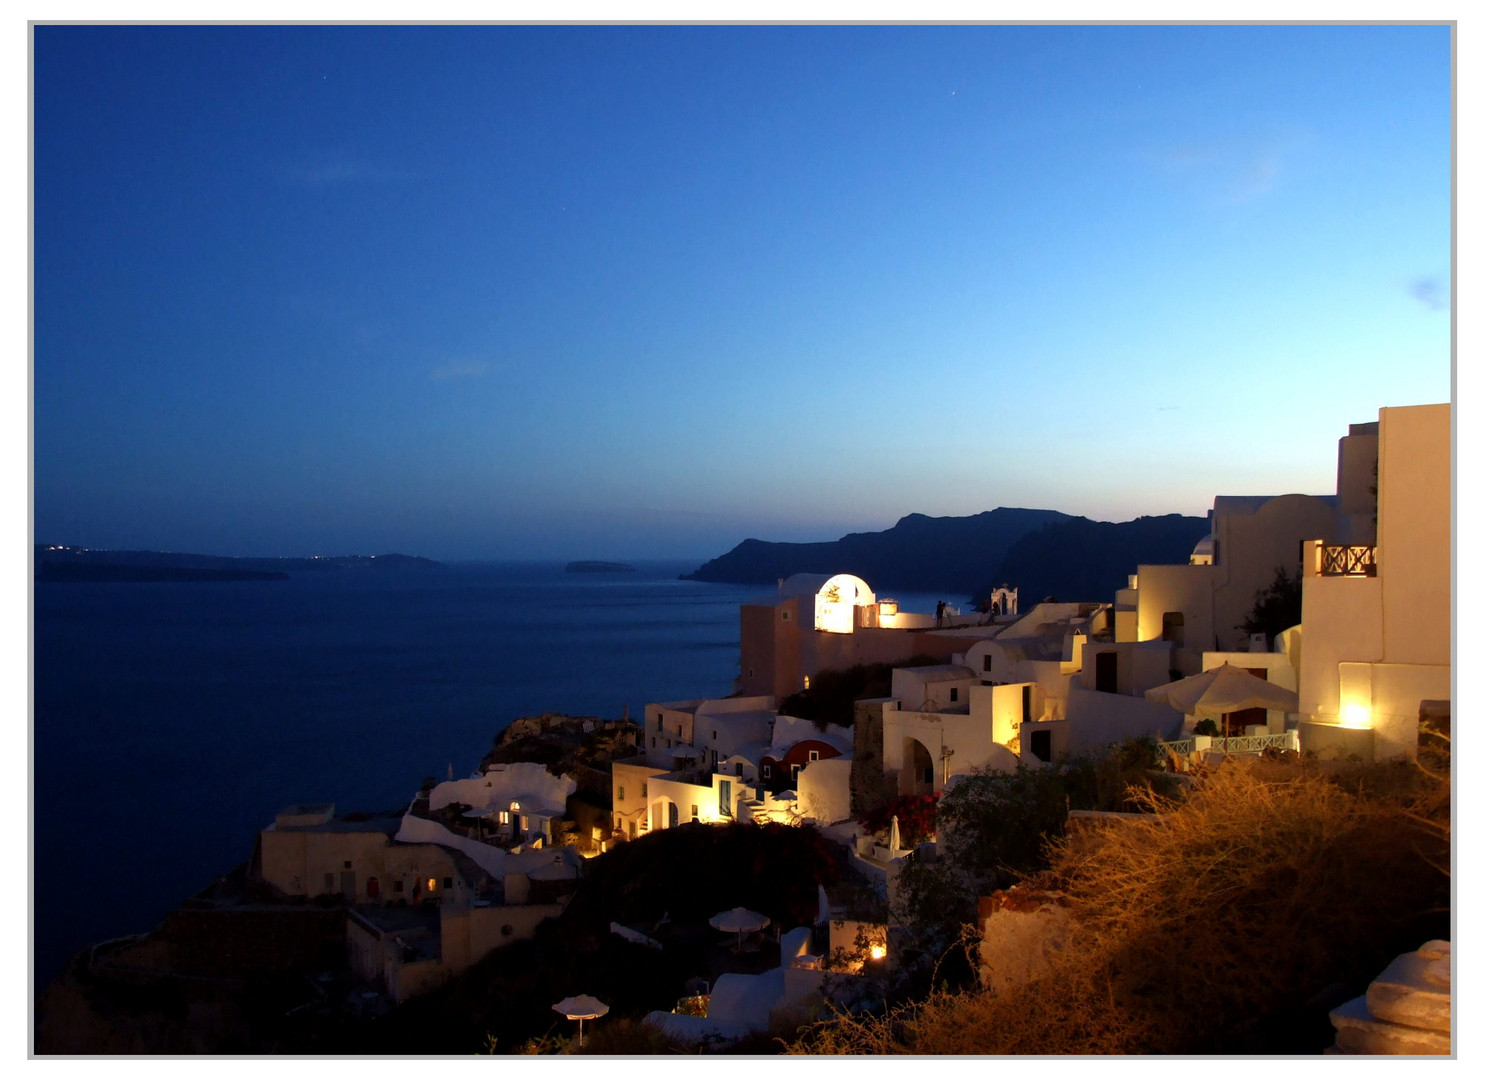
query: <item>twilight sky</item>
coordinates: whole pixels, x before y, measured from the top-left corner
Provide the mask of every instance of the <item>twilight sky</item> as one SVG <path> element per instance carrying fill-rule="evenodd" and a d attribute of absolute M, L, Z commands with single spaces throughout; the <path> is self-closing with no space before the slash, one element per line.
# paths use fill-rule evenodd
<path fill-rule="evenodd" d="M 403 551 L 438 558 L 711 556 L 746 537 L 809 541 L 888 526 L 905 513 L 970 514 L 1000 505 L 1042 507 L 1117 521 L 1145 513 L 1204 513 L 1216 494 L 1334 491 L 1336 439 L 1383 407 L 1450 399 L 1450 43 L 1448 27 L 101 28 L 34 28 L 34 540 L 249 555 Z"/>

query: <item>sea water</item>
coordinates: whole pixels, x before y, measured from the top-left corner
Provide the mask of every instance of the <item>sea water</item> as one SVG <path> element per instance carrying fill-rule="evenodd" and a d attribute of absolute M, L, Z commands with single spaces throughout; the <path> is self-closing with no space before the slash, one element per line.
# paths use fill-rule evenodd
<path fill-rule="evenodd" d="M 727 695 L 738 673 L 739 603 L 770 593 L 766 587 L 680 581 L 696 562 L 645 562 L 630 572 L 568 574 L 560 563 L 455 564 L 441 569 L 303 572 L 277 582 L 167 583 L 37 583 L 34 594 L 34 975 L 38 990 L 60 971 L 69 955 L 93 942 L 152 928 L 172 908 L 250 855 L 256 834 L 288 803 L 332 801 L 339 811 L 404 809 L 425 776 L 469 776 L 501 730 L 515 718 L 549 712 L 640 719 L 646 702 Z M 904 610 L 933 611 L 936 597 L 897 593 Z"/>

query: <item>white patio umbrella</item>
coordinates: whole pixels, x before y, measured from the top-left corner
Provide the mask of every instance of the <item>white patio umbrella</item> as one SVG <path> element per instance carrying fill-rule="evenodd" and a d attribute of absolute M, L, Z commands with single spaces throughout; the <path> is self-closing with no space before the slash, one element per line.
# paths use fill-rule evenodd
<path fill-rule="evenodd" d="M 1290 712 L 1298 710 L 1298 698 L 1295 692 L 1252 675 L 1240 668 L 1226 663 L 1220 666 L 1190 677 L 1146 690 L 1147 700 L 1166 704 L 1188 715 L 1200 713 L 1228 714 L 1251 708 L 1263 708 Z"/>
<path fill-rule="evenodd" d="M 492 816 L 494 812 L 492 808 L 488 807 L 474 807 L 463 812 L 462 817 L 475 820 L 477 827 L 477 833 L 482 833 L 481 825 L 484 819 L 487 819 Z"/>
<path fill-rule="evenodd" d="M 1198 711 L 1230 713 L 1250 708 L 1274 709 L 1289 712 L 1298 710 L 1298 697 L 1294 692 L 1252 675 L 1240 668 L 1225 663 L 1218 667 L 1190 677 L 1149 689 L 1144 693 L 1147 700 L 1166 704 L 1186 714 L 1192 714 Z"/>
<path fill-rule="evenodd" d="M 609 1006 L 588 994 L 566 998 L 551 1007 L 570 1020 L 577 1020 L 579 1024 L 579 1046 L 583 1045 L 583 1021 L 601 1017 L 609 1011 Z"/>
<path fill-rule="evenodd" d="M 742 907 L 737 907 L 728 911 L 722 912 L 712 917 L 709 922 L 714 928 L 726 932 L 736 932 L 738 936 L 738 946 L 741 947 L 743 934 L 760 930 L 769 925 L 771 920 L 766 916 Z"/>
<path fill-rule="evenodd" d="M 891 821 L 889 839 L 889 850 L 894 855 L 901 848 L 900 829 L 898 816 L 893 814 Z"/>

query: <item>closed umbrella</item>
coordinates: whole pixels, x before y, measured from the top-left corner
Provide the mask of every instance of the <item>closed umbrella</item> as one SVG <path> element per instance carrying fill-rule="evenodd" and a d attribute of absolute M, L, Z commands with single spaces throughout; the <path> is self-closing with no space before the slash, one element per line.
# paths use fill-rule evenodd
<path fill-rule="evenodd" d="M 579 1023 L 579 1045 L 583 1045 L 583 1034 L 582 1025 L 584 1020 L 594 1019 L 605 1015 L 609 1010 L 609 1006 L 588 994 L 566 998 L 551 1007 L 570 1020 L 576 1019 Z"/>

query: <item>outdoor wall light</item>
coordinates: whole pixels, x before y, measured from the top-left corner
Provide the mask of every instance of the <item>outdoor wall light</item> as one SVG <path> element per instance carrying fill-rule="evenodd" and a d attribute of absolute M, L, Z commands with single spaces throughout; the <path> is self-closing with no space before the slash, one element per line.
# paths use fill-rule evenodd
<path fill-rule="evenodd" d="M 873 944 L 870 949 L 870 958 L 873 960 L 881 960 L 885 958 L 886 954 L 886 949 L 885 945 L 879 944 Z"/>
<path fill-rule="evenodd" d="M 1348 728 L 1363 729 L 1371 727 L 1371 710 L 1369 706 L 1354 702 L 1344 706 L 1341 713 L 1341 725 Z"/>

